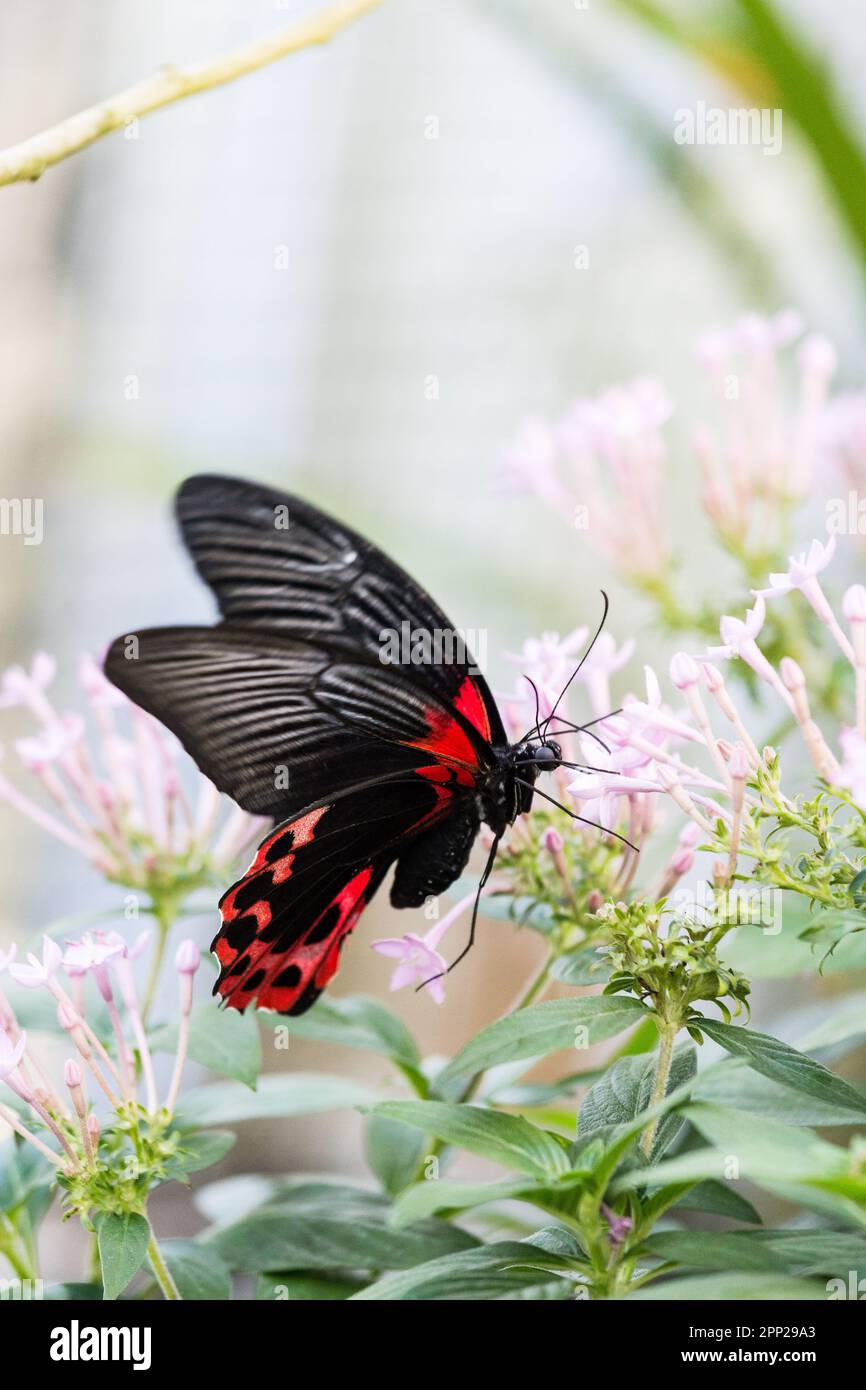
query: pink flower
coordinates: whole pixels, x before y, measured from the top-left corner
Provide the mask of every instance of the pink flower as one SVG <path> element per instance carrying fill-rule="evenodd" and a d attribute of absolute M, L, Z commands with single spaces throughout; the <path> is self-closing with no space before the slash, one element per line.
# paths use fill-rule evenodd
<path fill-rule="evenodd" d="M 125 953 L 125 943 L 121 940 L 111 940 L 103 934 L 95 934 L 85 933 L 79 941 L 67 941 L 63 961 L 64 968 L 71 973 L 79 974 L 88 971 L 98 969 L 117 956 Z"/>
<path fill-rule="evenodd" d="M 33 953 L 27 954 L 28 965 L 10 964 L 7 972 L 18 984 L 28 988 L 34 988 L 47 984 L 62 964 L 62 953 L 59 946 L 47 936 L 44 939 L 42 961 Z"/>
<path fill-rule="evenodd" d="M 84 721 L 78 716 L 69 714 L 53 724 L 46 726 L 38 735 L 19 739 L 15 744 L 16 751 L 24 766 L 30 771 L 39 772 L 49 763 L 58 760 L 82 741 L 84 734 Z"/>
<path fill-rule="evenodd" d="M 775 573 L 770 575 L 770 588 L 760 591 L 763 596 L 776 596 L 785 594 L 794 589 L 799 589 L 810 604 L 819 619 L 830 631 L 838 645 L 852 665 L 856 664 L 855 653 L 850 641 L 841 628 L 817 578 L 833 557 L 836 545 L 835 536 L 831 536 L 826 545 L 817 540 L 813 541 L 808 552 L 796 557 L 790 557 L 788 571 L 781 574 Z"/>
<path fill-rule="evenodd" d="M 20 1063 L 26 1048 L 26 1035 L 22 1032 L 15 1044 L 4 1029 L 0 1026 L 0 1079 L 4 1080 L 15 1073 Z"/>
<path fill-rule="evenodd" d="M 0 975 L 2 975 L 7 968 L 15 959 L 17 952 L 17 946 L 13 943 L 7 953 L 0 949 Z"/>
<path fill-rule="evenodd" d="M 394 991 L 410 985 L 426 984 L 431 997 L 440 1005 L 445 1002 L 445 989 L 444 976 L 448 969 L 448 963 L 437 948 L 448 930 L 476 899 L 474 891 L 462 899 L 422 937 L 410 932 L 403 937 L 379 939 L 371 944 L 373 950 L 398 962 L 391 977 L 390 989 Z"/>
<path fill-rule="evenodd" d="M 400 938 L 381 939 L 372 943 L 372 948 L 380 954 L 393 958 L 398 962 L 392 974 L 390 988 L 393 992 L 412 984 L 422 984 L 429 980 L 427 987 L 434 1001 L 441 1006 L 445 1001 L 444 975 L 447 971 L 448 964 L 444 957 L 435 949 L 433 942 L 437 937 L 437 928 L 435 927 L 422 938 L 410 932 Z"/>
<path fill-rule="evenodd" d="M 816 539 L 812 542 L 808 552 L 789 557 L 789 568 L 785 573 L 770 573 L 770 586 L 766 589 L 758 591 L 762 597 L 775 597 L 799 588 L 805 593 L 813 580 L 829 563 L 835 553 L 836 539 L 832 535 L 827 542 L 823 543 Z"/>
<path fill-rule="evenodd" d="M 738 619 L 730 615 L 723 615 L 720 621 L 720 632 L 723 646 L 708 649 L 708 655 L 728 658 L 743 657 L 745 651 L 750 651 L 754 644 L 755 639 L 762 629 L 766 614 L 764 599 L 759 595 L 753 608 L 747 611 L 744 620 Z"/>
<path fill-rule="evenodd" d="M 541 705 L 540 714 L 542 718 L 549 714 L 557 698 L 575 667 L 587 640 L 588 628 L 580 625 L 565 637 L 555 632 L 545 632 L 540 637 L 526 639 L 520 653 L 507 653 L 509 659 L 521 665 L 522 675 L 518 683 L 518 697 L 524 707 L 528 722 L 535 718 L 535 692 L 529 684 L 530 679 L 539 692 Z"/>
<path fill-rule="evenodd" d="M 534 492 L 547 503 L 558 506 L 564 497 L 564 490 L 557 474 L 557 441 L 552 427 L 540 417 L 530 416 L 522 421 L 516 438 L 503 452 L 500 478 L 504 484 L 517 490 Z"/>
<path fill-rule="evenodd" d="M 589 653 L 577 677 L 577 682 L 586 687 L 591 707 L 595 715 L 608 713 L 611 709 L 610 676 L 623 668 L 631 658 L 635 645 L 633 639 L 627 639 L 618 649 L 613 634 L 602 632 Z"/>
<path fill-rule="evenodd" d="M 112 948 L 111 959 L 121 958 L 131 961 L 139 958 L 144 952 L 152 935 L 151 929 L 146 929 L 140 933 L 132 945 L 116 931 L 107 933 L 97 930 L 92 934 L 98 943 Z"/>
<path fill-rule="evenodd" d="M 7 670 L 0 681 L 0 707 L 8 707 L 39 702 L 43 691 L 52 683 L 56 670 L 56 660 L 45 652 L 39 652 L 34 655 L 29 674 L 23 667 L 15 666 Z"/>

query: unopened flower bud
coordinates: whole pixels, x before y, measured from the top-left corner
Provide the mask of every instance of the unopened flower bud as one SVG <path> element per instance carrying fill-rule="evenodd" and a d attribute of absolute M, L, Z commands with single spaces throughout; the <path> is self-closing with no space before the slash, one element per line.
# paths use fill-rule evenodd
<path fill-rule="evenodd" d="M 787 689 L 793 693 L 805 688 L 806 683 L 804 674 L 800 666 L 793 658 L 785 657 L 780 664 L 780 674 Z"/>
<path fill-rule="evenodd" d="M 686 652 L 678 652 L 672 659 L 670 665 L 670 674 L 673 684 L 680 690 L 684 690 L 698 683 L 700 676 L 700 671 L 696 661 Z"/>
<path fill-rule="evenodd" d="M 737 743 L 732 750 L 729 762 L 729 769 L 733 780 L 743 781 L 747 778 L 750 769 L 748 756 L 745 748 L 741 743 Z"/>
<path fill-rule="evenodd" d="M 695 857 L 692 847 L 681 845 L 671 854 L 670 867 L 672 873 L 679 877 L 689 872 L 694 863 Z"/>
<path fill-rule="evenodd" d="M 542 838 L 542 843 L 545 850 L 554 855 L 562 852 L 564 843 L 561 834 L 553 827 L 547 827 Z"/>
<path fill-rule="evenodd" d="M 723 677 L 717 668 L 709 662 L 704 662 L 701 669 L 707 689 L 712 693 L 720 689 L 724 683 Z"/>
<path fill-rule="evenodd" d="M 849 623 L 857 623 L 866 622 L 866 586 L 859 584 L 854 584 L 847 589 L 842 599 L 842 609 L 844 616 Z"/>
<path fill-rule="evenodd" d="M 75 1060 L 70 1058 L 64 1063 L 64 1079 L 66 1086 L 72 1089 L 82 1086 L 82 1073 L 80 1068 Z"/>
<path fill-rule="evenodd" d="M 201 962 L 201 955 L 198 947 L 192 939 L 187 938 L 180 944 L 175 957 L 175 966 L 179 973 L 192 976 L 196 973 Z"/>

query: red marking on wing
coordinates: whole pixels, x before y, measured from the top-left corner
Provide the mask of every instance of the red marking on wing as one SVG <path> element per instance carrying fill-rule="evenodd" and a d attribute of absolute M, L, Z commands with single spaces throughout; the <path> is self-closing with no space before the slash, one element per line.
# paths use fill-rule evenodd
<path fill-rule="evenodd" d="M 212 946 L 222 969 L 215 990 L 230 1007 L 242 1010 L 252 1003 L 284 1013 L 303 1013 L 337 972 L 341 947 L 406 839 L 447 816 L 453 801 L 457 770 L 436 764 L 420 771 L 432 775 L 416 785 L 414 793 L 402 783 L 390 785 L 391 808 L 383 815 L 383 794 L 372 788 L 352 800 L 339 800 L 275 828 L 261 844 L 246 875 L 228 890 L 220 902 L 223 924 Z"/>
<path fill-rule="evenodd" d="M 468 676 L 462 682 L 455 704 L 458 710 L 487 741 L 491 741 L 492 735 L 487 708 L 478 687 L 472 678 Z"/>
<path fill-rule="evenodd" d="M 443 710 L 434 708 L 425 711 L 430 735 L 424 738 L 405 741 L 407 745 L 432 754 L 454 772 L 461 785 L 472 787 L 475 782 L 474 774 L 480 767 L 478 752 L 461 724 L 451 715 Z M 433 774 L 426 768 L 416 770 L 433 781 Z"/>
<path fill-rule="evenodd" d="M 322 940 L 311 944 L 295 945 L 283 953 L 272 952 L 267 963 L 267 978 L 257 989 L 257 1007 L 288 1013 L 310 989 L 316 995 L 323 990 L 337 972 L 342 945 L 355 926 L 368 900 L 367 890 L 373 876 L 373 866 L 368 866 L 354 875 L 312 925 L 308 936 L 313 932 L 324 916 L 336 908 L 336 920 L 329 934 Z M 231 999 L 232 1006 L 243 1008 L 250 1000 L 242 991 L 237 1000 Z M 298 974 L 291 984 L 278 983 L 287 970 Z"/>

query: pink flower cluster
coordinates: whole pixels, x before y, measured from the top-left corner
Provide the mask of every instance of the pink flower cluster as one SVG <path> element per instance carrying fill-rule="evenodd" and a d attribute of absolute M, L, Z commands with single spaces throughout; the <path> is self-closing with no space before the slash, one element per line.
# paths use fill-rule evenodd
<path fill-rule="evenodd" d="M 134 705 L 109 682 L 91 657 L 82 658 L 78 677 L 89 707 L 91 733 L 80 714 L 58 712 L 48 695 L 57 664 L 44 652 L 35 657 L 29 671 L 13 666 L 0 679 L 0 708 L 22 707 L 37 720 L 37 731 L 17 740 L 15 747 L 21 766 L 39 782 L 43 796 L 37 799 L 23 792 L 14 781 L 0 773 L 0 798 L 74 850 L 80 852 L 111 880 L 146 889 L 156 881 L 168 885 L 177 871 L 188 880 L 210 868 L 220 876 L 261 833 L 266 822 L 233 807 L 218 826 L 224 802 L 212 784 L 198 773 L 194 800 L 188 798 L 176 767 L 180 745 L 157 721 Z"/>
<path fill-rule="evenodd" d="M 150 933 L 145 932 L 131 948 L 118 933 L 94 932 L 62 946 L 46 936 L 41 958 L 29 953 L 26 962 L 18 961 L 16 948 L 0 953 L 0 971 L 21 987 L 46 989 L 56 1001 L 58 1022 L 75 1050 L 64 1064 L 64 1087 L 56 1086 L 29 1044 L 6 993 L 0 988 L 0 1079 L 29 1110 L 33 1123 L 49 1132 L 61 1147 L 62 1158 L 46 1145 L 9 1106 L 0 1104 L 0 1119 L 59 1166 L 73 1167 L 80 1161 L 70 1141 L 68 1123 L 77 1123 L 85 1161 L 91 1166 L 98 1150 L 100 1125 L 87 1097 L 87 1076 L 104 1095 L 113 1110 L 138 1103 L 141 1086 L 147 1113 L 156 1114 L 159 1105 L 154 1070 L 135 982 L 133 964 L 146 947 Z M 180 1003 L 179 1037 L 172 1075 L 162 1108 L 171 1115 L 176 1104 L 187 1052 L 194 977 L 201 960 L 196 943 L 186 939 L 178 949 L 175 962 L 179 977 Z M 115 1057 L 111 1056 L 87 1018 L 84 983 L 90 975 L 109 1014 L 115 1041 Z"/>
<path fill-rule="evenodd" d="M 701 504 L 723 542 L 742 551 L 752 527 L 754 548 L 766 554 L 769 540 L 780 541 L 779 526 L 791 504 L 806 497 L 816 465 L 831 448 L 850 462 L 856 454 L 859 481 L 866 479 L 866 461 L 863 400 L 840 411 L 827 398 L 836 360 L 829 340 L 815 334 L 802 339 L 797 353 L 797 386 L 790 400 L 782 356 L 803 333 L 799 317 L 790 310 L 768 319 L 748 313 L 731 327 L 707 330 L 699 340 L 697 354 L 718 406 L 718 422 L 693 428 L 693 445 L 702 475 Z M 556 422 L 533 417 L 524 420 L 502 458 L 502 476 L 507 485 L 534 494 L 567 517 L 614 569 L 641 587 L 655 588 L 670 575 L 671 546 L 665 520 L 666 426 L 675 409 L 661 382 L 650 376 L 590 397 L 577 397 Z"/>
<path fill-rule="evenodd" d="M 745 808 L 755 801 L 745 784 L 765 754 L 755 743 L 723 676 L 724 661 L 743 660 L 796 722 L 815 772 L 833 786 L 849 789 L 854 800 L 866 810 L 866 587 L 853 584 L 843 596 L 841 623 L 822 588 L 819 575 L 832 557 L 835 544 L 815 542 L 804 556 L 792 557 L 787 572 L 772 575 L 769 587 L 757 593 L 754 606 L 742 620 L 726 614 L 720 621 L 721 643 L 697 658 L 681 651 L 670 662 L 670 681 L 684 703 L 676 710 L 663 702 L 655 673 L 647 667 L 647 698 L 626 697 L 619 713 L 597 724 L 597 731 L 610 750 L 604 769 L 571 781 L 568 791 L 584 812 L 609 828 L 628 825 L 630 839 L 643 839 L 652 820 L 646 801 L 665 795 L 689 818 L 689 838 L 682 841 L 664 875 L 664 893 L 691 864 L 690 853 L 699 835 L 712 835 L 712 822 L 719 817 L 730 827 L 731 873 L 735 865 Z M 813 717 L 804 674 L 794 658 L 783 658 L 776 669 L 758 645 L 767 603 L 798 589 L 851 666 L 855 692 L 854 724 L 840 733 L 838 754 Z M 584 757 L 606 762 L 584 739 Z M 710 758 L 696 763 L 692 753 L 707 752 Z M 714 731 L 714 719 L 726 729 L 721 737 Z"/>

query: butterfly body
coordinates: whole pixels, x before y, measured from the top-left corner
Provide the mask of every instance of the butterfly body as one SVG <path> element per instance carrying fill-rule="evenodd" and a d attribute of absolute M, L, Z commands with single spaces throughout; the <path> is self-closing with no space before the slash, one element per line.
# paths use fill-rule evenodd
<path fill-rule="evenodd" d="M 531 806 L 536 777 L 561 761 L 560 745 L 544 737 L 509 743 L 492 693 L 467 652 L 417 665 L 391 665 L 383 657 L 383 636 L 407 623 L 421 632 L 453 631 L 444 614 L 414 581 L 369 541 L 298 498 L 242 480 L 207 475 L 189 479 L 178 493 L 177 512 L 184 542 L 219 604 L 221 619 L 215 626 L 154 628 L 115 639 L 104 668 L 116 685 L 173 731 L 208 777 L 247 811 L 276 820 L 246 873 L 219 901 L 223 924 L 212 945 L 222 969 L 215 989 L 230 1007 L 260 1006 L 295 1015 L 307 1010 L 335 973 L 343 943 L 392 865 L 391 901 L 395 907 L 415 907 L 449 887 L 462 873 L 483 820 L 497 838 Z"/>

